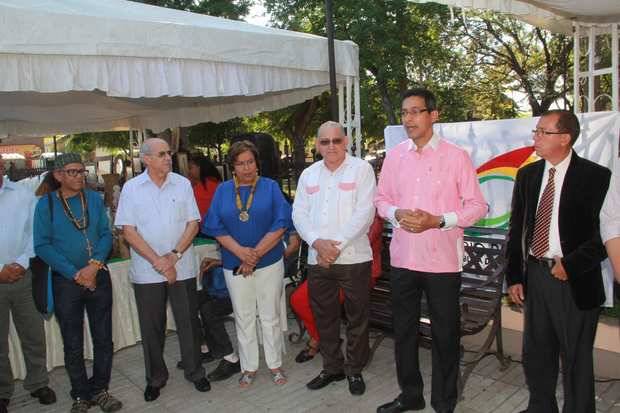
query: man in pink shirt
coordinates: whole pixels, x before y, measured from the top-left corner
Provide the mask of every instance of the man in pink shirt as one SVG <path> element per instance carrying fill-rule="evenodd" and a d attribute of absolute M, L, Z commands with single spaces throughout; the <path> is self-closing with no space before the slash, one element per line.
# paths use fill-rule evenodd
<path fill-rule="evenodd" d="M 457 383 L 459 371 L 460 319 L 459 299 L 463 252 L 463 228 L 471 226 L 488 212 L 488 207 L 481 193 L 474 166 L 466 151 L 443 139 L 433 132 L 433 124 L 439 117 L 435 96 L 427 89 L 411 89 L 403 95 L 401 115 L 403 124 L 409 139 L 399 144 L 388 153 L 382 167 L 375 202 L 380 215 L 391 222 L 394 228 L 390 248 L 392 296 L 395 338 L 395 354 L 397 373 L 401 393 L 395 400 L 378 407 L 377 412 L 385 413 L 424 409 L 423 385 L 418 356 L 418 335 L 421 294 L 426 293 L 431 321 L 432 345 L 432 382 L 431 405 L 438 412 L 453 412 L 457 401 Z"/>

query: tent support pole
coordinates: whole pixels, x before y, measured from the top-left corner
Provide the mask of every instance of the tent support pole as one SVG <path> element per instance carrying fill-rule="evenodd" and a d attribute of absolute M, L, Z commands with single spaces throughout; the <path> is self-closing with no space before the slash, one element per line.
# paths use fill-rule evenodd
<path fill-rule="evenodd" d="M 338 99 L 337 95 L 336 72 L 335 60 L 334 41 L 333 9 L 333 4 L 332 0 L 325 0 L 326 31 L 327 35 L 328 45 L 329 69 L 330 89 L 330 110 L 331 120 L 336 120 L 338 115 Z"/>

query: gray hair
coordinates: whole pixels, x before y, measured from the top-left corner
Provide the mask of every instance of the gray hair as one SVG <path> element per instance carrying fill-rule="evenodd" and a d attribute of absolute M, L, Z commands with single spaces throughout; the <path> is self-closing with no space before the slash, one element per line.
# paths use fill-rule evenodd
<path fill-rule="evenodd" d="M 151 154 L 152 150 L 151 143 L 153 143 L 156 141 L 167 143 L 165 140 L 158 138 L 149 138 L 145 140 L 144 140 L 140 148 L 139 155 L 140 160 L 144 162 L 144 157 Z"/>
<path fill-rule="evenodd" d="M 319 138 L 326 129 L 336 128 L 340 131 L 343 136 L 346 136 L 346 134 L 343 126 L 338 122 L 333 121 L 329 120 L 331 121 L 327 121 L 320 125 L 317 132 L 317 138 Z"/>

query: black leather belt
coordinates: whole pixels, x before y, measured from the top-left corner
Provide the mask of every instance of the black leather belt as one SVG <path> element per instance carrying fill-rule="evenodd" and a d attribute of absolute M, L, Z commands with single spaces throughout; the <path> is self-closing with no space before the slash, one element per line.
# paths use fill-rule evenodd
<path fill-rule="evenodd" d="M 533 262 L 539 265 L 541 265 L 549 269 L 552 269 L 555 264 L 555 263 L 554 259 L 544 257 L 538 258 L 534 257 L 533 255 L 529 255 L 528 257 L 528 261 Z"/>

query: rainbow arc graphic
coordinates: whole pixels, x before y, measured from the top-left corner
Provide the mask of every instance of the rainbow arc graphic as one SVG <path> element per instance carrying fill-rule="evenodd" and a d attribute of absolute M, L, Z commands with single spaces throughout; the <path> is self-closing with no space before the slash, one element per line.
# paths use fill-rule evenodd
<path fill-rule="evenodd" d="M 487 182 L 495 180 L 504 180 L 514 182 L 518 169 L 536 160 L 537 158 L 534 152 L 533 146 L 519 148 L 502 154 L 488 161 L 477 168 L 477 173 L 478 179 L 481 185 Z M 499 228 L 508 228 L 510 217 L 510 209 L 497 216 L 486 217 L 477 222 L 476 226 Z"/>

